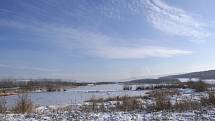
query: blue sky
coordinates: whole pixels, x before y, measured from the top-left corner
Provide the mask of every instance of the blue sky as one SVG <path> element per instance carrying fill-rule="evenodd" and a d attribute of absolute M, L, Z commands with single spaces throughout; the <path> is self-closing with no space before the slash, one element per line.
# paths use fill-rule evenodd
<path fill-rule="evenodd" d="M 161 75 L 211 69 L 215 69 L 214 59 L 215 61 L 214 51 L 215 27 L 214 0 L 124 0 L 0 0 L 0 74 L 1 78 L 15 77 L 20 78 L 65 78 L 84 81 L 115 81 L 133 78 L 149 77 L 155 75 Z"/>

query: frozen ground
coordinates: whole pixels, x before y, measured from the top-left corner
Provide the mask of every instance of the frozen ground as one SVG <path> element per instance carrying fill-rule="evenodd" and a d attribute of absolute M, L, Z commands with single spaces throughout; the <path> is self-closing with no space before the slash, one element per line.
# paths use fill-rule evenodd
<path fill-rule="evenodd" d="M 170 112 L 156 112 L 150 113 L 144 112 L 134 113 L 130 112 L 130 113 L 125 112 L 121 112 L 101 113 L 86 113 L 70 111 L 59 111 L 53 112 L 49 109 L 44 107 L 40 107 L 41 112 L 29 114 L 15 114 L 1 115 L 1 121 L 158 121 L 162 120 L 179 121 L 214 121 L 215 119 L 215 108 L 209 109 L 211 110 L 193 111 L 185 112 L 181 113 L 175 112 L 176 113 Z"/>

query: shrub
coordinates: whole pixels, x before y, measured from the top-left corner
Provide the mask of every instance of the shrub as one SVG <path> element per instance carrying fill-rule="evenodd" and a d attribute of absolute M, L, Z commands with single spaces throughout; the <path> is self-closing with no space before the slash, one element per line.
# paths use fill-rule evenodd
<path fill-rule="evenodd" d="M 0 97 L 0 113 L 5 113 L 7 110 L 6 104 L 6 100 L 5 97 Z"/>
<path fill-rule="evenodd" d="M 178 94 L 173 90 L 174 91 L 168 90 L 170 91 L 166 90 L 160 90 L 155 92 L 154 91 L 155 104 L 152 108 L 151 110 L 156 111 L 166 110 L 177 111 L 182 111 L 193 110 L 197 110 L 201 108 L 201 103 L 197 101 L 193 101 L 193 99 L 191 98 L 187 98 L 179 101 L 178 102 L 176 98 L 176 101 L 173 105 L 171 102 L 169 97 L 172 95 Z"/>
<path fill-rule="evenodd" d="M 148 93 L 149 97 L 152 97 L 156 98 L 160 96 L 166 96 L 164 97 L 168 96 L 179 95 L 180 94 L 178 90 L 176 89 L 159 89 L 151 91 Z"/>
<path fill-rule="evenodd" d="M 135 111 L 142 109 L 142 103 L 138 100 L 139 99 L 135 97 L 123 96 L 122 99 L 122 103 L 117 105 L 116 107 L 118 111 L 119 110 L 122 111 L 120 110 L 127 111 L 132 111 L 137 110 Z"/>
<path fill-rule="evenodd" d="M 18 99 L 15 105 L 12 109 L 12 111 L 14 111 L 16 113 L 28 113 L 32 112 L 34 108 L 33 103 L 31 100 L 31 98 L 26 94 L 22 94 L 18 96 Z"/>
<path fill-rule="evenodd" d="M 123 88 L 123 90 L 132 90 L 132 86 L 124 85 Z"/>
<path fill-rule="evenodd" d="M 91 100 L 86 101 L 89 103 L 87 104 L 86 104 L 82 106 L 81 105 L 81 110 L 85 112 L 93 112 L 104 111 L 104 103 L 103 98 L 96 99 L 95 96 L 93 96 L 89 99 Z"/>
<path fill-rule="evenodd" d="M 194 89 L 198 92 L 207 91 L 208 87 L 208 83 L 207 85 L 206 83 L 202 81 L 192 82 L 194 81 L 191 81 L 187 82 L 188 89 L 189 88 Z"/>
<path fill-rule="evenodd" d="M 155 105 L 154 109 L 157 111 L 163 110 L 167 110 L 171 109 L 172 106 L 170 100 L 164 92 L 160 92 L 162 93 L 157 94 L 155 98 Z"/>
<path fill-rule="evenodd" d="M 201 104 L 204 106 L 215 105 L 215 96 L 213 92 L 208 92 L 208 97 L 202 97 L 201 100 Z"/>
<path fill-rule="evenodd" d="M 97 99 L 95 97 L 91 97 L 91 99 L 86 102 L 90 102 L 89 103 L 84 105 L 81 107 L 82 111 L 87 111 L 85 112 L 91 111 L 95 112 L 102 111 L 102 112 L 107 111 L 137 111 L 142 109 L 143 105 L 140 99 L 144 99 L 146 97 L 138 97 L 122 96 L 123 97 L 118 96 L 116 97 L 110 97 L 105 99 L 101 98 Z M 113 101 L 115 102 L 111 105 L 103 105 L 106 103 L 111 101 Z"/>
<path fill-rule="evenodd" d="M 192 98 L 188 99 L 186 99 L 179 101 L 178 101 L 174 104 L 173 109 L 177 111 L 184 111 L 193 110 L 197 110 L 201 108 L 201 103 L 200 103 L 196 101 L 192 101 Z"/>

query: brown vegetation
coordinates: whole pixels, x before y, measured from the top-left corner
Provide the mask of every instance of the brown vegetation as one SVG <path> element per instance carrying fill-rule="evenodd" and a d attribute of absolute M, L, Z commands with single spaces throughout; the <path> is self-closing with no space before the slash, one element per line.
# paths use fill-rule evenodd
<path fill-rule="evenodd" d="M 90 100 L 86 101 L 90 103 L 89 104 L 82 106 L 82 110 L 85 111 L 91 111 L 95 112 L 102 111 L 102 112 L 107 111 L 138 111 L 142 109 L 143 108 L 143 104 L 140 99 L 143 98 L 141 99 L 145 98 L 140 96 L 138 97 L 139 96 L 134 97 L 126 96 L 119 96 L 115 97 L 111 98 L 112 97 L 105 99 L 101 98 L 97 99 L 94 97 L 93 96 Z M 110 101 L 114 102 L 112 106 L 105 106 L 106 101 L 107 102 L 112 102 Z"/>
<path fill-rule="evenodd" d="M 181 83 L 177 84 L 157 84 L 149 86 L 142 86 L 144 85 L 138 86 L 137 85 L 136 90 L 147 90 L 162 89 L 166 89 L 181 88 L 185 88 L 185 86 Z"/>
<path fill-rule="evenodd" d="M 178 95 L 180 94 L 176 91 L 178 90 L 169 90 L 165 89 L 163 90 L 155 90 L 150 93 L 150 97 L 151 96 L 155 98 L 155 103 L 152 107 L 148 108 L 152 111 L 170 110 L 173 111 L 183 111 L 192 110 L 196 110 L 200 109 L 202 105 L 201 102 L 195 101 L 192 99 L 192 97 L 181 100 L 178 101 L 176 98 L 176 101 L 173 105 L 170 101 L 170 97 L 174 95 Z"/>
<path fill-rule="evenodd" d="M 186 83 L 187 87 L 193 89 L 194 89 L 198 92 L 208 91 L 207 90 L 209 85 L 202 81 L 192 82 L 194 81 L 190 81 Z"/>
<path fill-rule="evenodd" d="M 92 96 L 90 100 L 87 102 L 90 104 L 86 104 L 81 106 L 81 110 L 85 112 L 104 112 L 105 110 L 104 106 L 104 102 L 102 101 L 103 99 L 102 98 L 98 99 L 95 98 L 95 96 Z"/>
<path fill-rule="evenodd" d="M 215 104 L 215 97 L 214 92 L 207 92 L 208 96 L 206 97 L 202 97 L 201 100 L 201 104 L 204 106 L 214 106 Z"/>
<path fill-rule="evenodd" d="M 4 88 L 6 92 L 5 93 L 16 93 L 32 91 L 38 90 L 43 89 L 41 90 L 53 91 L 64 90 L 66 88 L 73 88 L 79 86 L 85 86 L 88 84 L 86 83 L 78 83 L 74 82 L 64 81 L 57 79 L 34 79 L 23 81 L 18 81 L 15 79 L 1 79 L 0 82 L 0 87 L 1 89 Z"/>
<path fill-rule="evenodd" d="M 168 96 L 179 95 L 179 93 L 177 89 L 159 89 L 157 90 L 153 90 L 148 93 L 149 95 L 149 97 L 154 97 L 154 98 L 158 97 L 162 97 L 160 96 L 164 97 Z"/>
<path fill-rule="evenodd" d="M 132 111 L 137 110 L 135 111 L 142 109 L 143 104 L 142 103 L 139 99 L 138 101 L 139 98 L 131 97 L 127 96 L 123 96 L 121 99 L 122 103 L 118 103 L 116 107 L 118 110 L 123 111 Z"/>
<path fill-rule="evenodd" d="M 6 100 L 5 97 L 0 97 L 0 113 L 5 113 L 7 110 L 6 104 Z"/>
<path fill-rule="evenodd" d="M 170 98 L 168 96 L 176 94 L 176 92 L 171 90 L 163 89 L 161 90 L 154 90 L 149 93 L 149 97 L 153 97 L 155 99 L 155 103 L 154 105 L 150 107 L 150 110 L 156 111 L 165 110 L 169 110 L 172 106 L 170 100 Z"/>
<path fill-rule="evenodd" d="M 201 107 L 201 103 L 196 101 L 193 101 L 191 97 L 190 99 L 186 99 L 179 101 L 178 101 L 173 105 L 173 109 L 176 111 L 183 112 L 181 111 L 194 110 L 199 110 Z"/>
<path fill-rule="evenodd" d="M 32 102 L 30 97 L 26 94 L 23 94 L 19 95 L 18 99 L 15 105 L 12 109 L 13 112 L 18 113 L 29 113 L 33 111 L 34 107 L 33 102 Z"/>

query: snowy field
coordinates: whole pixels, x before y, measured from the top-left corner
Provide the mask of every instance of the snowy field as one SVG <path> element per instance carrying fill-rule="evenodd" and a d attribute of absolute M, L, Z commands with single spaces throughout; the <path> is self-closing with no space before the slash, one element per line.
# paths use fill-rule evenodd
<path fill-rule="evenodd" d="M 180 113 L 174 112 L 165 112 L 163 111 L 150 113 L 144 112 L 132 113 L 131 111 L 130 113 L 124 112 L 120 112 L 100 113 L 87 113 L 68 111 L 63 111 L 53 112 L 48 109 L 49 108 L 45 108 L 42 110 L 44 111 L 39 114 L 34 113 L 32 114 L 18 114 L 20 115 L 15 114 L 1 115 L 1 121 L 158 121 L 162 120 L 179 121 L 214 121 L 215 119 L 215 108 L 213 108 L 209 110 L 206 109 L 201 111 L 192 111 Z"/>

